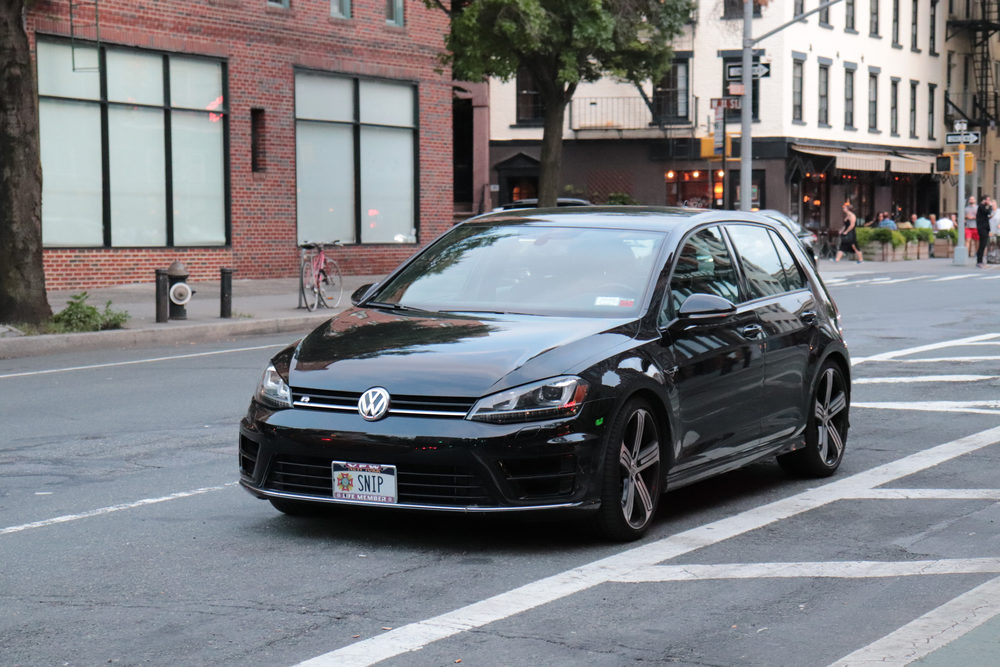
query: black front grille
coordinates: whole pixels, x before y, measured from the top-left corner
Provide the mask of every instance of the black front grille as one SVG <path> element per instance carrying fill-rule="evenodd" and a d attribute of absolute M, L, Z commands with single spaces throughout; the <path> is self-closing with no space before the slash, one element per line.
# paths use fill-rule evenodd
<path fill-rule="evenodd" d="M 464 417 L 475 403 L 474 399 L 446 397 L 411 396 L 405 395 L 391 395 L 389 415 L 403 415 L 460 418 Z M 296 408 L 348 412 L 356 412 L 361 393 L 332 391 L 314 389 L 292 388 L 292 401 Z"/>
<path fill-rule="evenodd" d="M 249 477 L 253 477 L 259 452 L 259 444 L 241 435 L 239 445 L 239 461 L 240 471 L 245 475 Z"/>
<path fill-rule="evenodd" d="M 536 500 L 551 499 L 571 495 L 574 491 L 576 479 L 576 458 L 571 454 L 536 458 L 514 459 L 505 459 L 498 463 L 516 497 L 522 500 Z"/>
<path fill-rule="evenodd" d="M 397 493 L 398 503 L 452 506 L 490 506 L 495 504 L 475 474 L 462 466 L 451 466 L 416 464 L 397 465 Z M 317 458 L 278 456 L 274 460 L 264 487 L 269 490 L 328 497 L 332 496 L 332 465 L 330 460 Z"/>

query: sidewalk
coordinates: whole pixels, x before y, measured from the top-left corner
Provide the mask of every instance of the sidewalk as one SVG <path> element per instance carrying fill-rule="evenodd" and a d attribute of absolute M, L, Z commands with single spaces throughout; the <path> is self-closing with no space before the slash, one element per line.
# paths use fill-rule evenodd
<path fill-rule="evenodd" d="M 350 295 L 361 285 L 378 281 L 382 276 L 344 276 L 343 298 L 336 309 L 319 308 L 314 313 L 298 306 L 298 279 L 233 280 L 231 318 L 220 318 L 220 281 L 189 283 L 196 292 L 186 307 L 187 319 L 156 323 L 155 286 L 153 282 L 87 290 L 87 303 L 103 311 L 106 301 L 111 300 L 111 310 L 128 312 L 130 317 L 125 329 L 85 333 L 26 336 L 0 336 L 0 359 L 33 356 L 59 352 L 215 341 L 242 335 L 277 333 L 289 333 L 289 342 L 298 334 L 303 334 L 334 314 L 350 307 Z M 72 296 L 83 290 L 62 290 L 48 292 L 48 300 L 54 314 L 64 308 Z"/>

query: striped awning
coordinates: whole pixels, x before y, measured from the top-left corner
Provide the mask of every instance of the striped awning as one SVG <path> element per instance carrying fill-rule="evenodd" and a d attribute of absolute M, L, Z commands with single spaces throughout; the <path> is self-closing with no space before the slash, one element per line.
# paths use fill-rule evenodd
<path fill-rule="evenodd" d="M 835 168 L 858 171 L 884 172 L 888 170 L 897 173 L 932 173 L 934 157 L 914 154 L 895 154 L 887 152 L 864 151 L 848 149 L 841 149 L 824 146 L 816 146 L 793 144 L 791 148 L 797 152 L 835 158 Z"/>

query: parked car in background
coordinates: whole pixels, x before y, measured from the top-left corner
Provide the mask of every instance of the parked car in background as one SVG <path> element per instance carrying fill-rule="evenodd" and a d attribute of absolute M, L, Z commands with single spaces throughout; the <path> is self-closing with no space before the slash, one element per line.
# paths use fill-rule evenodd
<path fill-rule="evenodd" d="M 817 235 L 803 226 L 799 223 L 780 211 L 769 209 L 759 210 L 759 213 L 779 222 L 791 231 L 798 239 L 812 261 L 815 266 L 818 256 L 817 247 L 819 239 Z"/>
<path fill-rule="evenodd" d="M 566 207 L 504 211 L 483 215 L 455 226 L 379 283 L 357 290 L 351 307 L 273 357 L 257 387 L 239 432 L 239 469 L 241 486 L 288 514 L 308 513 L 327 503 L 448 512 L 576 512 L 611 540 L 637 539 L 650 527 L 662 493 L 773 456 L 793 474 L 831 476 L 842 462 L 849 425 L 850 365 L 836 306 L 798 241 L 782 224 L 753 213 L 641 207 Z"/>
<path fill-rule="evenodd" d="M 515 209 L 538 208 L 538 198 L 527 198 L 513 201 L 496 208 L 492 211 L 512 210 Z M 557 198 L 557 207 L 588 206 L 593 206 L 591 202 L 585 199 L 575 198 L 563 198 Z"/>

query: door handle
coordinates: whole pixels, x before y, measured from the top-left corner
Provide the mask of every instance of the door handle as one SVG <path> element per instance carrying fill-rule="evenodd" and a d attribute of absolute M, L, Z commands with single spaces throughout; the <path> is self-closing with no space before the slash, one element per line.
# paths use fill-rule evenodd
<path fill-rule="evenodd" d="M 763 337 L 763 328 L 758 324 L 752 324 L 741 327 L 738 331 L 743 338 L 756 339 Z"/>

